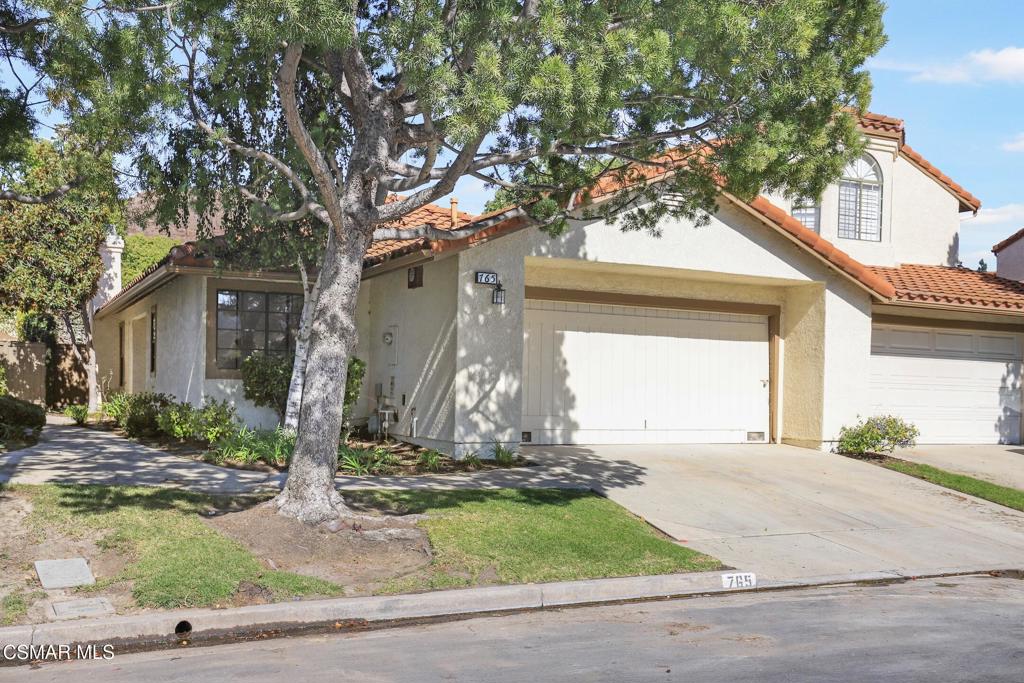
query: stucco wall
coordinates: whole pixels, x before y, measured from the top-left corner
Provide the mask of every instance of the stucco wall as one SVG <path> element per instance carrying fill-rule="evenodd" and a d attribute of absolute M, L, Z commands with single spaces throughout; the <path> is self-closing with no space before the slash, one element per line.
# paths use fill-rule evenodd
<path fill-rule="evenodd" d="M 781 394 L 781 438 L 783 442 L 806 447 L 818 447 L 822 439 L 823 406 L 825 401 L 824 382 L 826 356 L 824 341 L 826 309 L 825 284 L 815 283 L 786 289 L 780 331 L 782 338 L 782 366 L 780 370 Z"/>
<path fill-rule="evenodd" d="M 870 374 L 867 370 L 870 362 L 871 338 L 871 299 L 848 282 L 833 282 L 825 292 L 824 344 L 826 349 L 824 371 L 824 401 L 822 423 L 822 437 L 826 448 L 836 439 L 842 426 L 855 424 L 858 417 L 868 417 L 869 405 L 868 391 Z"/>
<path fill-rule="evenodd" d="M 398 412 L 399 421 L 390 427 L 390 434 L 448 451 L 453 441 L 454 382 L 456 349 L 456 303 L 455 280 L 459 259 L 449 258 L 424 265 L 423 287 L 412 289 L 407 288 L 407 271 L 403 268 L 374 277 L 362 285 L 369 286 L 368 333 L 362 343 L 370 361 L 366 378 L 367 404 L 375 407 L 375 385 L 379 384 L 384 397 L 382 401 Z M 391 345 L 384 344 L 384 336 L 389 331 L 395 336 Z"/>
<path fill-rule="evenodd" d="M 998 276 L 1019 281 L 1024 281 L 1024 239 L 1019 239 L 1000 251 L 997 256 L 996 271 Z"/>

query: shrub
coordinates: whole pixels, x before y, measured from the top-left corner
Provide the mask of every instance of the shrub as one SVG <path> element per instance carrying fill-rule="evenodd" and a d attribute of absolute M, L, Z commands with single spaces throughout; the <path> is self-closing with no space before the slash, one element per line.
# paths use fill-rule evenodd
<path fill-rule="evenodd" d="M 480 469 L 484 466 L 478 454 L 475 452 L 467 455 L 461 460 L 468 469 Z"/>
<path fill-rule="evenodd" d="M 81 426 L 85 424 L 88 418 L 89 411 L 88 406 L 80 404 L 70 405 L 64 409 L 63 414 L 74 421 L 77 425 Z"/>
<path fill-rule="evenodd" d="M 896 449 L 914 446 L 919 435 L 918 428 L 896 416 L 886 415 L 872 417 L 852 427 L 845 427 L 841 429 L 836 449 L 839 453 L 856 455 L 890 453 Z"/>
<path fill-rule="evenodd" d="M 285 413 L 292 370 L 292 361 L 287 358 L 268 356 L 262 353 L 254 353 L 246 358 L 241 365 L 244 396 L 258 406 L 271 408 L 276 412 L 279 418 L 283 419 Z"/>
<path fill-rule="evenodd" d="M 366 362 L 353 356 L 349 360 L 347 365 L 346 384 L 343 402 L 343 424 L 341 442 L 347 441 L 351 431 L 351 416 L 360 393 L 366 369 Z"/>
<path fill-rule="evenodd" d="M 10 395 L 1 395 L 0 400 L 0 424 L 6 425 L 13 431 L 29 429 L 34 430 L 41 429 L 45 423 L 45 411 L 42 407 L 27 401 L 22 400 Z"/>
<path fill-rule="evenodd" d="M 157 423 L 160 431 L 170 437 L 181 440 L 195 438 L 198 431 L 200 411 L 187 403 L 175 403 L 161 410 L 157 417 Z"/>
<path fill-rule="evenodd" d="M 367 449 L 352 448 L 342 444 L 339 448 L 339 469 L 345 473 L 356 476 L 382 475 L 391 473 L 398 461 L 396 457 L 385 448 L 378 447 Z"/>
<path fill-rule="evenodd" d="M 196 428 L 193 434 L 195 438 L 206 442 L 210 444 L 214 444 L 238 432 L 237 414 L 233 406 L 226 401 L 220 401 L 207 399 L 202 408 L 198 410 Z"/>
<path fill-rule="evenodd" d="M 207 459 L 213 462 L 221 463 L 227 460 L 249 464 L 260 462 L 274 466 L 282 467 L 289 463 L 294 448 L 295 434 L 281 428 L 273 430 L 253 430 L 243 426 L 241 429 L 230 434 L 218 441 L 207 455 Z"/>
<path fill-rule="evenodd" d="M 160 430 L 157 419 L 160 412 L 174 403 L 169 395 L 148 392 L 127 395 L 127 405 L 118 423 L 128 436 L 134 437 L 155 435 Z"/>
<path fill-rule="evenodd" d="M 131 401 L 130 394 L 123 392 L 113 392 L 108 395 L 108 399 L 102 404 L 101 411 L 105 416 L 110 418 L 120 425 L 121 424 L 128 409 L 129 402 Z"/>
<path fill-rule="evenodd" d="M 421 452 L 417 459 L 417 469 L 424 470 L 431 472 L 439 472 L 442 468 L 442 454 L 432 449 L 428 449 Z"/>
<path fill-rule="evenodd" d="M 5 365 L 0 365 L 0 396 L 7 395 L 9 392 L 7 380 L 7 371 Z"/>
<path fill-rule="evenodd" d="M 516 455 L 515 450 L 506 447 L 496 440 L 493 447 L 493 456 L 498 466 L 506 468 L 514 466 Z"/>

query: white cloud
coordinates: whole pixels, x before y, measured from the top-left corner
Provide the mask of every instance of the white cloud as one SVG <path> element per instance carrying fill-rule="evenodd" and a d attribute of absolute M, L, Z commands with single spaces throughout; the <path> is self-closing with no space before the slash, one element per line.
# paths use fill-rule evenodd
<path fill-rule="evenodd" d="M 1013 138 L 1013 139 L 1006 142 L 1001 146 L 1004 151 L 1015 152 L 1024 152 L 1024 133 L 1020 133 Z"/>
<path fill-rule="evenodd" d="M 982 207 L 976 216 L 965 217 L 961 222 L 963 228 L 1000 225 L 1015 225 L 1014 231 L 1024 225 L 1024 203 L 1011 203 L 1000 206 L 989 208 Z"/>
<path fill-rule="evenodd" d="M 972 268 L 976 267 L 979 259 L 985 259 L 991 271 L 995 269 L 995 257 L 991 252 L 991 247 L 1008 237 L 1024 226 L 1024 203 L 1012 203 L 990 208 L 983 207 L 976 216 L 966 216 L 961 221 L 961 226 L 959 250 L 960 258 L 964 265 Z"/>
<path fill-rule="evenodd" d="M 868 64 L 869 68 L 883 70 L 905 72 L 911 74 L 911 80 L 941 83 L 966 83 L 992 81 L 1015 83 L 1024 83 L 1024 48 L 1010 46 L 998 50 L 988 49 L 971 52 L 964 56 L 951 62 L 926 64 L 901 62 L 881 59 L 871 60 Z"/>

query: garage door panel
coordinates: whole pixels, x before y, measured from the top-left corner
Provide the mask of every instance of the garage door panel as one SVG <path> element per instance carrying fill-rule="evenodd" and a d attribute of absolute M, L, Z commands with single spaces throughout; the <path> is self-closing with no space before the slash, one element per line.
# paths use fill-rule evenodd
<path fill-rule="evenodd" d="M 761 316 L 528 300 L 527 304 L 524 355 L 525 379 L 523 429 L 531 432 L 534 443 L 638 443 L 743 442 L 750 431 L 767 433 L 768 389 L 762 381 L 768 377 L 767 320 Z"/>
<path fill-rule="evenodd" d="M 908 353 L 903 341 L 910 338 L 903 329 L 875 326 L 871 367 L 871 409 L 873 414 L 895 414 L 914 423 L 921 432 L 920 443 L 1020 443 L 1021 399 L 1020 375 L 1021 369 L 1019 338 L 1012 334 L 937 329 L 914 329 L 914 338 L 919 344 L 914 353 Z"/>

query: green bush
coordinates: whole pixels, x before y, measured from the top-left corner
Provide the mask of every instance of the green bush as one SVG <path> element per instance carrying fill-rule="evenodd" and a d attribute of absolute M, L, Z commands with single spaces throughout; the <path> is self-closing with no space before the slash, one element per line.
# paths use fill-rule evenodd
<path fill-rule="evenodd" d="M 180 440 L 195 438 L 199 428 L 199 421 L 200 411 L 187 403 L 174 403 L 161 410 L 157 417 L 157 423 L 160 431 L 168 436 Z"/>
<path fill-rule="evenodd" d="M 462 462 L 468 469 L 480 469 L 484 466 L 478 454 L 474 452 L 463 457 Z"/>
<path fill-rule="evenodd" d="M 80 404 L 70 405 L 64 409 L 63 414 L 74 421 L 76 425 L 83 426 L 87 421 L 89 413 L 88 406 Z"/>
<path fill-rule="evenodd" d="M 45 411 L 42 407 L 27 401 L 8 395 L 0 395 L 0 424 L 6 425 L 13 431 L 28 429 L 35 430 L 41 429 L 45 423 L 46 416 Z"/>
<path fill-rule="evenodd" d="M 149 392 L 142 392 L 137 394 L 128 394 L 126 407 L 118 423 L 129 437 L 151 436 L 159 432 L 158 414 L 175 402 L 168 395 Z"/>
<path fill-rule="evenodd" d="M 241 371 L 245 398 L 251 401 L 257 406 L 272 408 L 277 414 L 279 419 L 283 419 L 285 413 L 293 363 L 289 358 L 269 356 L 262 353 L 254 353 L 246 358 L 241 365 Z"/>
<path fill-rule="evenodd" d="M 514 464 L 516 459 L 516 455 L 515 451 L 504 446 L 499 442 L 495 440 L 493 447 L 493 456 L 498 466 L 505 468 L 512 467 Z"/>
<path fill-rule="evenodd" d="M 226 401 L 220 401 L 207 399 L 202 408 L 198 410 L 196 430 L 193 434 L 195 438 L 210 444 L 214 444 L 234 434 L 238 433 L 239 427 L 235 408 Z"/>
<path fill-rule="evenodd" d="M 886 415 L 872 417 L 852 427 L 845 427 L 841 429 L 836 449 L 839 453 L 858 455 L 891 453 L 897 448 L 913 447 L 919 434 L 918 428 L 896 416 Z"/>
<path fill-rule="evenodd" d="M 125 245 L 121 260 L 122 281 L 125 287 L 151 266 L 163 259 L 178 242 L 170 237 L 162 235 L 148 236 L 141 234 L 136 234 L 125 237 Z"/>
<path fill-rule="evenodd" d="M 0 365 L 0 396 L 7 395 L 9 392 L 7 380 L 7 371 L 5 365 Z"/>
<path fill-rule="evenodd" d="M 253 430 L 243 426 L 241 429 L 223 438 L 214 444 L 207 456 L 208 460 L 219 464 L 228 461 L 250 464 L 260 462 L 274 466 L 283 467 L 289 463 L 294 448 L 295 434 L 281 428 L 273 430 Z"/>
<path fill-rule="evenodd" d="M 343 400 L 343 425 L 341 439 L 343 443 L 347 441 L 351 432 L 351 423 L 352 413 L 359 396 L 366 369 L 366 362 L 353 356 L 349 358 L 347 368 L 345 394 Z"/>
<path fill-rule="evenodd" d="M 117 391 L 109 394 L 107 400 L 101 405 L 101 411 L 104 416 L 108 417 L 114 421 L 120 426 L 126 414 L 131 400 L 130 394 L 122 391 Z"/>
<path fill-rule="evenodd" d="M 399 460 L 384 447 L 376 447 L 368 449 L 353 448 L 343 444 L 339 448 L 339 469 L 344 473 L 355 476 L 384 475 L 393 472 Z"/>

